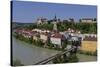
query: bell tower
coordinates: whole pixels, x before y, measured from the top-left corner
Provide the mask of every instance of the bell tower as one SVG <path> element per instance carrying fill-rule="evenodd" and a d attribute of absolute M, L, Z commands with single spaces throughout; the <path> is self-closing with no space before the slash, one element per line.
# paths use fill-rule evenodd
<path fill-rule="evenodd" d="M 57 31 L 57 18 L 55 13 L 55 16 L 53 20 L 53 30 L 56 31 Z"/>

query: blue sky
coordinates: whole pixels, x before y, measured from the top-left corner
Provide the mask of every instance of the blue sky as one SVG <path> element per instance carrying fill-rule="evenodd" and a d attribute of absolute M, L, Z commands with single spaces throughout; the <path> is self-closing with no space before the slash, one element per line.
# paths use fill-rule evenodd
<path fill-rule="evenodd" d="M 44 17 L 48 19 L 53 19 L 56 13 L 57 18 L 60 18 L 61 20 L 70 18 L 74 18 L 76 21 L 80 19 L 81 18 L 93 18 L 97 17 L 97 8 L 96 6 L 82 5 L 67 4 L 63 4 L 51 3 L 35 2 L 31 2 L 19 1 L 13 1 L 13 5 L 12 12 L 13 10 L 12 15 L 13 15 L 12 17 L 14 18 L 12 18 L 14 22 L 28 23 L 35 22 L 37 18 L 42 17 Z"/>

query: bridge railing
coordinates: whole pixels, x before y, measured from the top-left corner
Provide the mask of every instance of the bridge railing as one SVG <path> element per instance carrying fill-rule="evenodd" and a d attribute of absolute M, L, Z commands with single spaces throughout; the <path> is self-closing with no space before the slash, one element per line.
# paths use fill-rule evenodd
<path fill-rule="evenodd" d="M 74 47 L 68 50 L 66 50 L 57 54 L 45 59 L 39 62 L 34 64 L 35 65 L 41 64 L 40 65 L 46 64 L 51 61 L 57 57 L 62 55 L 68 53 L 78 47 Z"/>

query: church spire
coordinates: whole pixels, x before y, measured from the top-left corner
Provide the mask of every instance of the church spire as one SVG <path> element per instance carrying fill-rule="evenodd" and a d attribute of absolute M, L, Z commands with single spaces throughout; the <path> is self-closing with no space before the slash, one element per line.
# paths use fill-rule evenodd
<path fill-rule="evenodd" d="M 56 14 L 55 15 L 55 19 L 57 19 Z"/>
<path fill-rule="evenodd" d="M 57 18 L 55 13 L 54 21 L 57 21 Z"/>
<path fill-rule="evenodd" d="M 57 31 L 57 18 L 55 13 L 53 24 L 55 24 L 53 26 L 53 30 L 56 31 Z"/>

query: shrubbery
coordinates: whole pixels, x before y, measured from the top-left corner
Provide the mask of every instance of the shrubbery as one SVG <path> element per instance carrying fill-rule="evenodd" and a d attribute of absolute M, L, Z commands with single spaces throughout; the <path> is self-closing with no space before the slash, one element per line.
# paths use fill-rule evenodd
<path fill-rule="evenodd" d="M 53 58 L 53 63 L 56 63 L 54 64 L 59 63 L 69 63 L 78 62 L 79 60 L 76 55 L 75 53 L 73 54 L 69 55 L 71 56 L 66 56 L 66 54 L 62 55 L 63 57 L 62 59 L 61 56 L 59 56 L 54 59 Z"/>
<path fill-rule="evenodd" d="M 97 56 L 97 51 L 93 52 L 85 51 L 79 50 L 78 53 L 88 55 L 93 56 Z"/>
<path fill-rule="evenodd" d="M 61 22 L 63 23 L 58 23 L 57 26 L 58 31 L 64 31 L 68 29 L 69 28 L 75 29 L 76 30 L 80 30 L 83 34 L 86 33 L 95 33 L 96 35 L 97 31 L 97 23 L 77 23 L 65 22 Z M 36 27 L 40 29 L 45 29 L 52 30 L 53 28 L 53 24 L 51 23 L 49 24 L 40 24 Z"/>

